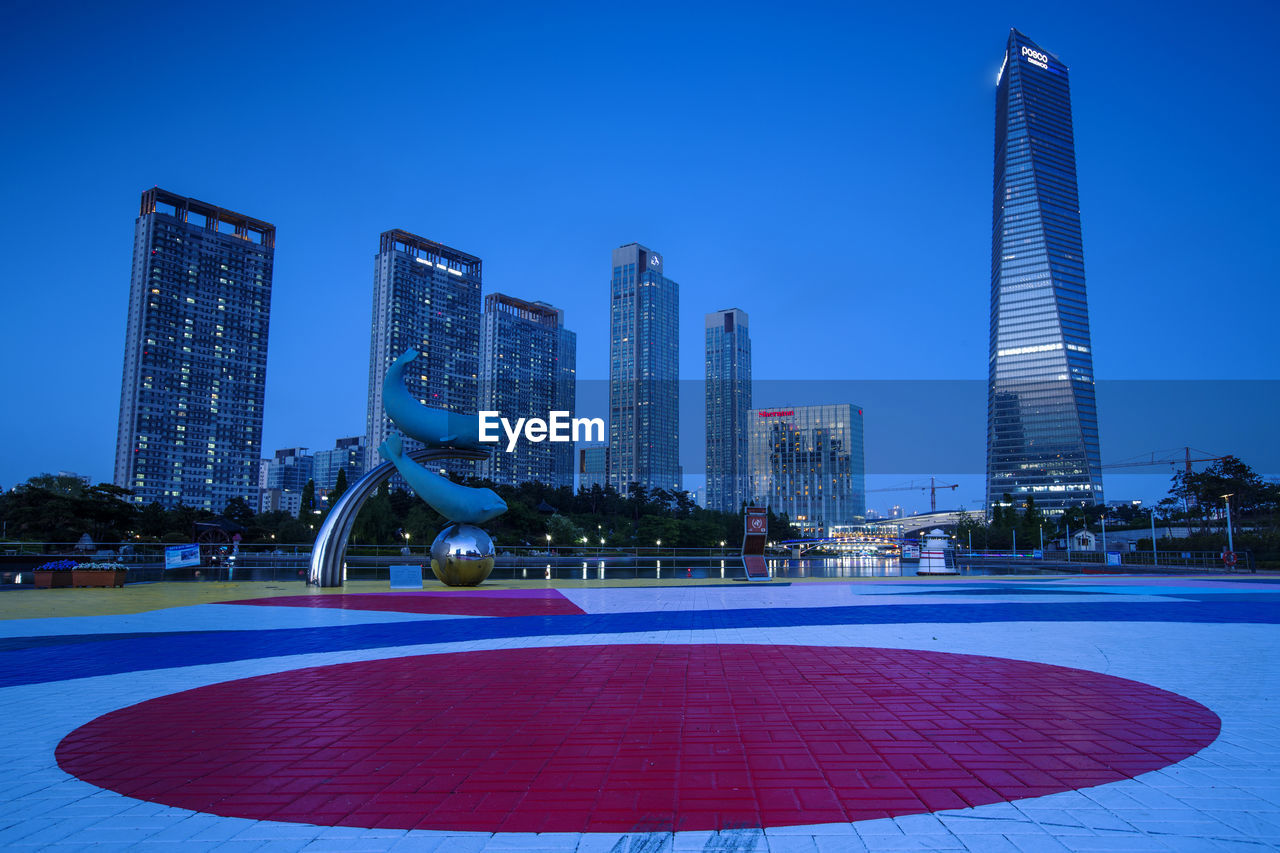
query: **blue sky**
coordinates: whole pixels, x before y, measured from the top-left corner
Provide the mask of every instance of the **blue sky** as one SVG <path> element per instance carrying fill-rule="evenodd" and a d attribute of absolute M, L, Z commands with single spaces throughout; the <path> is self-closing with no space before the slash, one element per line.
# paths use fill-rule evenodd
<path fill-rule="evenodd" d="M 11 2 L 0 44 L 4 113 L 0 269 L 6 303 L 0 322 L 7 417 L 0 419 L 0 485 L 59 468 L 111 479 L 134 219 L 140 192 L 154 184 L 273 222 L 278 227 L 264 447 L 328 447 L 336 437 L 364 433 L 373 260 L 379 232 L 397 226 L 483 257 L 485 289 L 559 304 L 578 336 L 580 377 L 606 378 L 609 251 L 633 239 L 659 250 L 681 289 L 682 376 L 702 377 L 702 314 L 733 305 L 750 313 L 757 378 L 792 380 L 983 380 L 987 354 L 994 85 L 1009 27 L 1016 26 L 1070 66 L 1095 367 L 1100 380 L 1280 379 L 1272 330 L 1277 309 L 1277 75 L 1272 39 L 1280 24 L 1276 3 L 872 4 L 521 4 L 129 3 L 55 6 Z M 1148 447 L 1143 419 L 1101 411 L 1104 461 L 1185 443 L 1249 458 L 1255 435 L 1228 417 L 1178 439 L 1178 423 L 1164 423 Z M 953 440 L 957 472 L 981 466 L 983 426 Z M 684 418 L 685 466 L 700 470 L 701 421 Z M 891 436 L 868 425 L 868 469 Z"/>

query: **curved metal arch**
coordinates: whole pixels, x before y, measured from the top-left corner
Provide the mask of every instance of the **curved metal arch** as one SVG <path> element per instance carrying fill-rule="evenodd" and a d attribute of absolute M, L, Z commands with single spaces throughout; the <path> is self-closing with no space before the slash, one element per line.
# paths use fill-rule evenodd
<path fill-rule="evenodd" d="M 312 551 L 307 584 L 323 587 L 341 587 L 345 581 L 344 557 L 350 533 L 361 508 L 382 483 L 390 478 L 395 471 L 395 466 L 389 461 L 384 461 L 373 468 L 341 495 L 330 511 L 319 531 Z M 409 452 L 408 456 L 415 461 L 422 463 L 445 459 L 459 459 L 482 460 L 489 457 L 488 451 L 442 448 L 427 448 Z"/>

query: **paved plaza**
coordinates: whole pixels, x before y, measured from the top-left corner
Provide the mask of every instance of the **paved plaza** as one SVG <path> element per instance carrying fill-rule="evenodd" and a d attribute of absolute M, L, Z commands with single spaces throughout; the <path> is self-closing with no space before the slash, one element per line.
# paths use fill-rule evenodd
<path fill-rule="evenodd" d="M 619 853 L 910 850 L 1041 851 L 1262 851 L 1280 847 L 1280 578 L 1075 576 L 744 583 L 534 584 L 499 581 L 474 590 L 385 591 L 386 582 L 310 591 L 299 583 L 139 584 L 117 590 L 14 590 L 0 597 L 0 711 L 8 732 L 0 749 L 0 850 L 197 851 L 307 850 L 540 851 Z"/>

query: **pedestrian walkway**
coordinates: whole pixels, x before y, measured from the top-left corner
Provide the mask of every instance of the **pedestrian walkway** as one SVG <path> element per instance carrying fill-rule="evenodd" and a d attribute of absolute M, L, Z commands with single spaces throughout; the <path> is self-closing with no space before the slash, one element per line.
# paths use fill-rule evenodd
<path fill-rule="evenodd" d="M 474 590 L 377 591 L 386 583 L 319 591 L 296 584 L 157 584 L 114 590 L 11 591 L 0 597 L 0 707 L 11 736 L 0 747 L 0 850 L 197 851 L 304 850 L 572 851 L 610 853 L 920 850 L 1031 851 L 1270 850 L 1280 842 L 1280 578 L 1035 577 L 750 584 L 493 584 Z"/>

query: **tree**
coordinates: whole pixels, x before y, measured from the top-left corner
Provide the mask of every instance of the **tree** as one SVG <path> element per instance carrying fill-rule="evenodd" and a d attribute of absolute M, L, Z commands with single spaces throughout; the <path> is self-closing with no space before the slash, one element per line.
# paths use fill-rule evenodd
<path fill-rule="evenodd" d="M 223 511 L 223 517 L 247 528 L 251 525 L 255 514 L 243 497 L 238 496 L 229 500 Z"/>
<path fill-rule="evenodd" d="M 168 531 L 168 522 L 164 508 L 157 502 L 153 501 L 141 510 L 137 517 L 135 526 L 138 533 L 147 538 L 158 539 Z"/>
<path fill-rule="evenodd" d="M 301 504 L 300 517 L 306 519 L 309 523 L 316 510 L 315 483 L 313 479 L 308 479 L 302 491 L 300 500 Z"/>
<path fill-rule="evenodd" d="M 75 477 L 44 474 L 31 478 L 4 496 L 0 504 L 0 514 L 9 535 L 22 539 L 73 544 L 86 532 L 98 543 L 115 542 L 125 539 L 135 524 L 136 508 L 124 499 L 133 494 L 125 489 L 106 483 L 90 487 Z"/>
<path fill-rule="evenodd" d="M 580 545 L 585 534 L 582 529 L 565 516 L 556 514 L 547 518 L 546 528 L 548 534 L 552 537 L 551 542 L 554 546 Z"/>
<path fill-rule="evenodd" d="M 1280 500 L 1280 486 L 1265 481 L 1249 466 L 1234 456 L 1225 456 L 1201 472 L 1178 471 L 1174 476 L 1170 493 L 1186 501 L 1188 506 L 1203 522 L 1225 507 L 1224 495 L 1231 495 L 1230 502 L 1232 518 L 1257 512 L 1275 510 Z"/>
<path fill-rule="evenodd" d="M 373 496 L 364 505 L 355 521 L 353 533 L 363 543 L 382 546 L 394 543 L 394 531 L 403 524 L 398 524 L 392 509 L 392 503 L 388 484 L 384 482 Z"/>
<path fill-rule="evenodd" d="M 329 506 L 333 507 L 348 488 L 348 480 L 346 474 L 345 468 L 339 468 L 333 488 L 330 492 L 329 497 Z"/>

